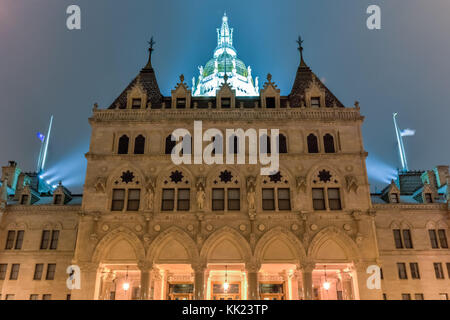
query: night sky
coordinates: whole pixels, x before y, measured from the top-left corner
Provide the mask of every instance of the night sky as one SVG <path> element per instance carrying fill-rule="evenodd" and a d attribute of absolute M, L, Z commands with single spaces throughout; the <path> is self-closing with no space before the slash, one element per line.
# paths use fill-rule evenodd
<path fill-rule="evenodd" d="M 360 101 L 361 111 L 366 118 L 363 127 L 365 149 L 370 153 L 367 162 L 373 190 L 389 180 L 399 164 L 391 113 L 399 112 L 399 127 L 416 129 L 416 136 L 404 138 L 410 169 L 420 170 L 429 169 L 436 165 L 450 163 L 450 143 L 447 135 L 450 116 L 448 97 L 450 86 L 450 17 L 450 1 L 446 0 L 339 0 L 251 0 L 194 0 L 124 1 L 102 0 L 0 0 L 0 165 L 6 165 L 8 160 L 16 160 L 24 171 L 34 171 L 40 146 L 36 131 L 46 132 L 50 115 L 55 115 L 47 165 L 49 176 L 53 183 L 60 179 L 74 192 L 81 192 L 86 164 L 84 154 L 88 151 L 90 132 L 88 121 L 95 101 L 102 108 L 108 107 L 147 62 L 147 42 L 152 34 L 156 42 L 153 63 L 163 95 L 169 95 L 182 73 L 190 86 L 192 77 L 198 75 L 198 68 L 211 58 L 217 41 L 216 31 L 225 10 L 234 29 L 234 43 L 239 58 L 252 67 L 253 76 L 259 76 L 261 86 L 269 72 L 284 96 L 290 92 L 299 60 L 296 39 L 299 34 L 304 38 L 305 61 L 346 106 L 353 106 L 355 100 Z M 380 4 L 382 15 L 382 30 L 371 31 L 366 28 L 366 9 L 371 4 Z M 69 31 L 66 27 L 66 9 L 71 3 L 81 6 L 82 30 Z"/>

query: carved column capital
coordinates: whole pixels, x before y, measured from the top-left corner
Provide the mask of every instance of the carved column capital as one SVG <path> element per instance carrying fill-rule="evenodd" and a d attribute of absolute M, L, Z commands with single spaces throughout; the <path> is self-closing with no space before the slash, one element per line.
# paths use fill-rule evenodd
<path fill-rule="evenodd" d="M 311 272 L 315 269 L 316 263 L 313 261 L 304 261 L 299 265 L 296 267 L 303 272 Z"/>
<path fill-rule="evenodd" d="M 140 271 L 144 272 L 148 272 L 152 270 L 153 266 L 152 262 L 148 261 L 139 261 L 137 265 L 140 270 Z"/>

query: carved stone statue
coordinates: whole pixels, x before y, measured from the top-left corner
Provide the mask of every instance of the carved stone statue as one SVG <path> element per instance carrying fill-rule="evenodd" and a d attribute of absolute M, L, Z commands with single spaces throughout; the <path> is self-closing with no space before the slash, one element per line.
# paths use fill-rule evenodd
<path fill-rule="evenodd" d="M 155 182 L 151 177 L 146 180 L 147 199 L 147 206 L 148 210 L 153 211 L 154 205 L 155 186 Z"/>
<path fill-rule="evenodd" d="M 98 177 L 96 182 L 95 185 L 95 189 L 97 193 L 105 193 L 106 191 L 106 179 L 103 177 Z"/>
<path fill-rule="evenodd" d="M 199 210 L 203 210 L 204 208 L 205 201 L 206 197 L 205 189 L 206 181 L 205 177 L 198 177 L 196 181 L 196 187 L 197 191 L 196 198 L 197 202 L 197 206 Z"/>
<path fill-rule="evenodd" d="M 255 203 L 255 192 L 254 188 L 251 188 L 251 189 L 247 191 L 247 200 L 248 202 L 249 210 L 252 211 L 256 210 Z"/>
<path fill-rule="evenodd" d="M 255 189 L 256 191 L 256 178 L 252 176 L 248 176 L 246 181 L 247 185 L 247 198 L 249 210 L 251 212 L 256 210 L 256 199 L 255 201 L 256 194 Z"/>
<path fill-rule="evenodd" d="M 302 176 L 298 176 L 297 175 L 296 180 L 297 191 L 300 192 L 300 191 L 305 192 L 306 190 L 306 177 Z"/>
<path fill-rule="evenodd" d="M 347 190 L 349 193 L 352 189 L 355 193 L 357 191 L 358 187 L 357 181 L 355 176 L 351 175 L 348 175 L 345 177 Z"/>
<path fill-rule="evenodd" d="M 199 210 L 203 210 L 204 208 L 205 199 L 206 197 L 204 189 L 202 185 L 203 184 L 199 184 L 197 190 L 197 206 Z"/>

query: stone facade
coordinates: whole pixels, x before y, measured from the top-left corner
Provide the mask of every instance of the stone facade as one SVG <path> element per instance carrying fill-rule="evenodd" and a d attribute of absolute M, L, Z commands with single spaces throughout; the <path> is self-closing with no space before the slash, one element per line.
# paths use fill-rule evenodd
<path fill-rule="evenodd" d="M 31 176 L 18 171 L 15 162 L 3 168 L 0 217 L 0 266 L 0 287 L 1 299 L 68 299 L 383 299 L 403 299 L 409 293 L 413 298 L 440 299 L 450 292 L 450 252 L 441 234 L 448 235 L 449 213 L 447 189 L 442 177 L 448 177 L 448 167 L 440 170 L 440 185 L 423 184 L 435 191 L 432 203 L 404 200 L 400 188 L 391 187 L 376 195 L 370 194 L 361 129 L 363 119 L 358 104 L 353 107 L 344 107 L 307 66 L 302 56 L 291 95 L 282 97 L 270 75 L 257 97 L 236 97 L 235 91 L 225 82 L 214 97 L 194 97 L 182 78 L 169 98 L 160 94 L 151 62 L 151 47 L 149 63 L 108 109 L 94 108 L 90 122 L 92 130 L 83 196 L 72 195 L 61 184 L 55 191 L 30 196 L 33 189 L 23 178 Z M 194 133 L 194 121 L 202 121 L 203 130 L 215 128 L 225 133 L 225 129 L 279 129 L 285 140 L 279 142 L 280 160 L 279 171 L 269 176 L 260 175 L 261 164 L 174 164 L 167 151 L 173 129 L 184 128 Z M 374 265 L 382 266 L 381 288 L 369 288 L 367 268 Z M 70 265 L 80 266 L 81 288 L 69 290 L 66 284 Z M 404 248 L 396 248 L 393 230 L 409 230 L 412 247 L 402 238 Z M 412 279 L 409 263 L 418 263 L 421 279 Z M 397 263 L 405 263 L 408 279 L 399 279 Z M 431 248 L 429 230 L 436 230 L 438 248 Z M 435 263 L 442 263 L 443 279 L 436 279 Z M 398 203 L 383 198 L 397 191 Z M 40 278 L 38 264 L 43 264 Z M 250 145 L 245 146 L 247 159 Z"/>

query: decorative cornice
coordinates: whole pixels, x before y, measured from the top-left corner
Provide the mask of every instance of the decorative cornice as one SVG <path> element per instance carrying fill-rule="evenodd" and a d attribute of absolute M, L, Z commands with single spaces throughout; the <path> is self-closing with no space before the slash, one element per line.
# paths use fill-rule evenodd
<path fill-rule="evenodd" d="M 328 160 L 339 159 L 353 159 L 356 157 L 366 158 L 369 154 L 366 152 L 355 152 L 353 153 L 317 153 L 313 154 L 303 153 L 298 153 L 280 154 L 279 156 L 280 160 L 293 160 L 316 159 Z M 140 160 L 144 159 L 149 160 L 155 160 L 162 161 L 166 160 L 172 164 L 171 155 L 163 154 L 142 154 L 138 155 L 130 154 L 123 155 L 115 154 L 94 154 L 89 152 L 85 154 L 86 159 L 91 160 Z"/>
<path fill-rule="evenodd" d="M 49 213 L 59 213 L 62 211 L 66 212 L 69 211 L 73 212 L 77 214 L 81 211 L 81 205 L 8 205 L 4 213 L 14 212 L 15 213 L 27 213 L 34 212 L 38 211 L 39 212 L 45 211 Z"/>
<path fill-rule="evenodd" d="M 262 120 L 275 121 L 279 120 L 286 121 L 287 119 L 298 120 L 340 121 L 362 121 L 364 118 L 356 108 L 325 108 L 317 109 L 303 108 L 281 109 L 265 109 L 258 108 L 254 109 L 195 109 L 191 110 L 187 109 L 182 110 L 178 109 L 146 109 L 142 110 L 120 109 L 93 110 L 93 116 L 89 119 L 91 124 L 97 122 L 119 121 L 144 122 L 155 122 L 175 120 L 253 120 Z"/>
<path fill-rule="evenodd" d="M 394 204 L 373 204 L 373 208 L 376 209 L 380 210 L 399 209 L 404 209 L 425 210 L 438 210 L 447 211 L 447 204 L 445 203 L 434 203 L 430 204 L 426 203 L 427 204 L 419 203 L 416 204 L 412 203 L 396 203 Z"/>

